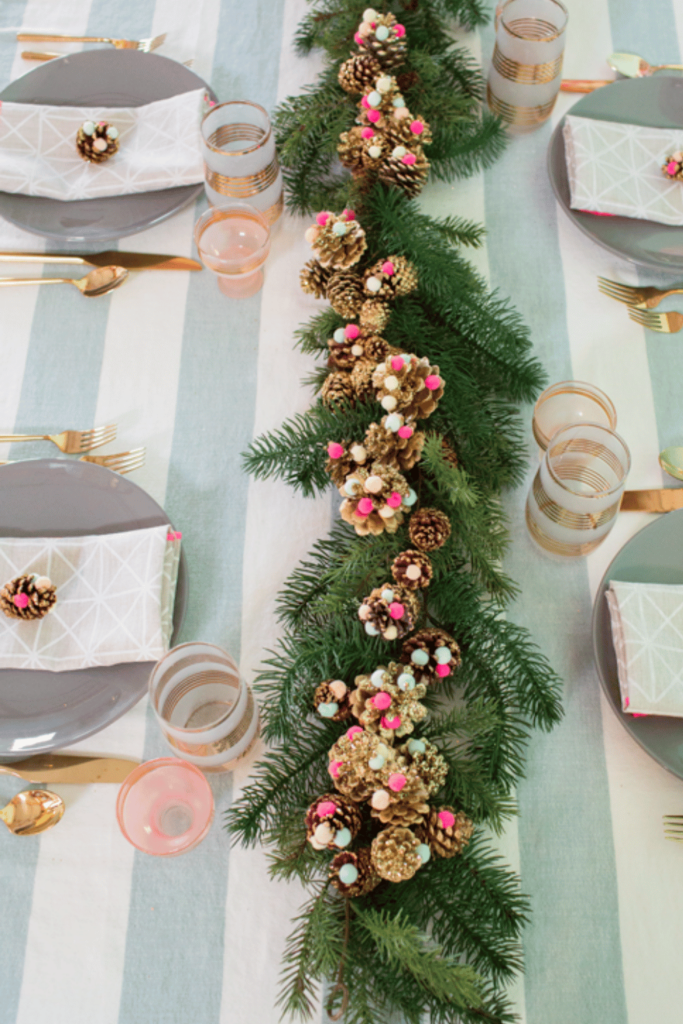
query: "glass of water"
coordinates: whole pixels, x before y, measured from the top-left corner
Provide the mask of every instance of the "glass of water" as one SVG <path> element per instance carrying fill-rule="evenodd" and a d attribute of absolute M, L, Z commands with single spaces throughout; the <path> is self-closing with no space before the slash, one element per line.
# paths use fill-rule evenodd
<path fill-rule="evenodd" d="M 200 257 L 205 266 L 217 275 L 219 288 L 226 295 L 233 298 L 245 298 L 257 293 L 263 285 L 263 272 L 261 268 L 270 251 L 270 227 L 265 215 L 247 203 L 232 203 L 208 209 L 199 219 L 195 227 L 195 240 Z"/>
<path fill-rule="evenodd" d="M 251 690 L 239 674 L 237 666 L 229 653 L 216 645 L 198 641 L 181 645 L 170 650 L 155 666 L 149 684 L 151 703 L 165 738 L 176 756 L 192 763 L 207 773 L 231 770 L 238 759 L 245 755 L 256 738 L 259 724 L 258 708 Z"/>

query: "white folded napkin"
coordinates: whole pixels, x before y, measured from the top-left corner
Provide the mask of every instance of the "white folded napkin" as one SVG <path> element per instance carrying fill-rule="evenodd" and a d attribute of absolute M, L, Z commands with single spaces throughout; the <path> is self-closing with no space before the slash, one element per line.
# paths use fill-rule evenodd
<path fill-rule="evenodd" d="M 683 225 L 683 183 L 665 177 L 661 169 L 668 156 L 683 149 L 683 129 L 665 129 L 603 121 L 568 115 L 564 125 L 565 154 L 572 208 L 596 213 L 613 214 L 673 225 Z"/>
<path fill-rule="evenodd" d="M 200 88 L 139 107 L 127 108 L 48 106 L 8 102 L 0 102 L 0 190 L 65 200 L 77 200 L 157 190 L 197 183 L 203 180 L 200 126 L 206 91 Z M 87 120 L 112 124 L 119 130 L 119 151 L 105 162 L 93 165 L 82 159 L 75 148 L 78 129 Z"/>
<path fill-rule="evenodd" d="M 605 595 L 608 603 L 618 667 L 618 674 L 623 710 L 636 714 L 650 714 L 683 717 L 683 585 L 675 585 L 611 581 Z"/>
<path fill-rule="evenodd" d="M 49 577 L 57 588 L 57 604 L 40 620 L 27 621 L 12 619 L 0 613 L 0 668 L 38 669 L 57 672 L 125 662 L 155 662 L 169 649 L 181 537 L 166 526 L 95 536 L 60 538 L 0 538 L 0 585 L 28 572 Z"/>

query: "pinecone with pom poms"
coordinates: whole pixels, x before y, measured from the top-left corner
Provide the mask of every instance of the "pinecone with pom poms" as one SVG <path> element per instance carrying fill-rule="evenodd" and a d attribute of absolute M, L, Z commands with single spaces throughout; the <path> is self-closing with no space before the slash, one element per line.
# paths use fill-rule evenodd
<path fill-rule="evenodd" d="M 361 307 L 366 297 L 361 276 L 356 271 L 345 269 L 347 270 L 338 270 L 331 274 L 327 282 L 326 291 L 327 299 L 338 314 L 348 320 L 355 320 L 359 315 Z"/>
<path fill-rule="evenodd" d="M 326 719 L 338 722 L 351 717 L 352 713 L 349 690 L 343 680 L 326 680 L 319 684 L 314 695 L 314 705 L 319 715 Z"/>
<path fill-rule="evenodd" d="M 372 382 L 372 376 L 377 363 L 372 359 L 362 358 L 355 363 L 351 373 L 352 382 L 356 396 L 362 401 L 368 400 L 374 397 L 374 388 Z"/>
<path fill-rule="evenodd" d="M 327 286 L 331 273 L 330 269 L 321 265 L 318 260 L 312 259 L 306 263 L 300 274 L 300 284 L 302 289 L 305 293 L 313 295 L 316 298 L 323 298 L 326 296 Z"/>
<path fill-rule="evenodd" d="M 385 260 L 380 260 L 365 272 L 363 283 L 366 294 L 385 301 L 389 301 L 409 294 L 417 288 L 418 282 L 417 272 L 412 264 L 402 256 L 390 256 Z"/>
<path fill-rule="evenodd" d="M 320 795 L 310 806 L 305 817 L 307 839 L 316 850 L 326 849 L 337 850 L 348 845 L 360 830 L 362 822 L 360 811 L 354 802 L 337 793 Z"/>
<path fill-rule="evenodd" d="M 362 328 L 381 334 L 388 322 L 390 317 L 390 310 L 387 304 L 381 300 L 373 299 L 366 299 L 361 308 L 359 321 Z"/>
<path fill-rule="evenodd" d="M 405 29 L 397 23 L 397 19 L 391 14 L 381 15 L 373 11 L 374 16 L 369 24 L 366 20 L 360 24 L 356 39 L 362 52 L 372 55 L 384 71 L 388 71 L 403 64 L 406 58 L 407 48 L 405 36 Z"/>
<path fill-rule="evenodd" d="M 444 392 L 444 382 L 440 375 L 438 366 L 431 366 L 428 359 L 424 357 L 420 359 L 412 354 L 400 353 L 388 355 L 384 361 L 378 365 L 373 375 L 373 381 L 377 395 L 377 399 L 387 412 L 397 411 L 407 418 L 427 418 L 436 408 Z"/>
<path fill-rule="evenodd" d="M 357 126 L 341 134 L 337 148 L 339 159 L 343 166 L 353 170 L 360 168 L 364 147 L 364 138 L 362 134 L 363 129 L 359 126 Z"/>
<path fill-rule="evenodd" d="M 371 767 L 371 763 L 381 763 L 381 769 L 392 763 L 395 757 L 393 749 L 384 742 L 378 734 L 367 731 L 358 725 L 347 730 L 328 751 L 329 763 L 328 769 L 336 789 L 353 801 L 360 802 L 367 800 L 378 787 L 382 785 L 382 778 L 375 769 Z"/>
<path fill-rule="evenodd" d="M 381 72 L 381 64 L 369 53 L 363 53 L 352 56 L 341 64 L 338 74 L 338 81 L 343 90 L 351 94 L 358 94 L 363 92 L 370 86 L 374 85 L 375 80 Z"/>
<path fill-rule="evenodd" d="M 397 750 L 399 755 L 403 757 L 424 783 L 429 798 L 440 790 L 444 784 L 448 774 L 448 764 L 435 745 L 424 739 L 413 738 Z"/>
<path fill-rule="evenodd" d="M 412 590 L 416 590 L 428 587 L 433 575 L 433 569 L 429 557 L 423 552 L 410 549 L 399 554 L 394 560 L 391 567 L 392 575 L 397 584 Z"/>
<path fill-rule="evenodd" d="M 393 742 L 394 738 L 407 735 L 413 731 L 415 723 L 423 720 L 427 713 L 424 705 L 419 702 L 426 692 L 426 686 L 417 682 L 416 675 L 410 667 L 392 662 L 386 669 L 381 667 L 371 674 L 358 675 L 355 679 L 355 689 L 351 691 L 350 697 L 353 714 L 365 728 L 372 732 L 378 732 L 386 742 Z"/>
<path fill-rule="evenodd" d="M 15 578 L 4 584 L 0 590 L 0 609 L 7 617 L 26 621 L 41 619 L 53 608 L 57 601 L 56 588 L 48 577 L 35 574 L 27 574 Z"/>
<path fill-rule="evenodd" d="M 416 152 L 408 152 L 399 157 L 390 154 L 382 163 L 377 172 L 379 180 L 385 184 L 399 189 L 409 198 L 414 198 L 421 193 L 427 181 L 430 164 L 419 146 Z"/>
<path fill-rule="evenodd" d="M 461 852 L 469 842 L 473 832 L 473 822 L 462 812 L 455 812 L 453 808 L 447 807 L 442 807 L 437 809 L 433 808 L 424 824 L 416 829 L 416 836 L 419 840 L 428 845 L 433 852 L 439 856 L 446 858 L 452 857 Z"/>
<path fill-rule="evenodd" d="M 346 401 L 353 403 L 355 396 L 355 392 L 350 373 L 341 371 L 336 371 L 331 373 L 326 377 L 321 390 L 321 397 L 324 405 L 331 407 L 342 405 Z"/>
<path fill-rule="evenodd" d="M 432 508 L 421 508 L 411 516 L 409 528 L 409 534 L 411 542 L 422 551 L 429 552 L 442 547 L 449 537 L 451 532 L 451 526 L 448 517 L 438 509 Z"/>
<path fill-rule="evenodd" d="M 358 611 L 358 617 L 363 622 L 366 632 L 370 635 L 380 635 L 388 641 L 403 637 L 413 629 L 419 610 L 419 604 L 414 592 L 393 584 L 385 584 L 380 587 L 373 589 L 369 596 L 365 598 Z"/>
<path fill-rule="evenodd" d="M 371 851 L 369 847 L 363 847 L 354 852 L 344 851 L 335 856 L 330 865 L 329 875 L 331 883 L 341 894 L 347 897 L 358 897 L 366 895 L 374 889 L 381 881 L 372 863 Z"/>
<path fill-rule="evenodd" d="M 372 862 L 375 869 L 382 879 L 394 882 L 398 882 L 410 879 L 422 865 L 422 860 L 418 852 L 420 841 L 415 834 L 407 828 L 398 826 L 390 826 L 379 833 L 372 842 L 371 849 Z"/>
<path fill-rule="evenodd" d="M 412 666 L 420 682 L 429 683 L 445 678 L 452 674 L 461 664 L 460 648 L 455 640 L 443 630 L 436 628 L 427 628 L 419 631 L 405 641 L 402 647 L 401 661 Z"/>
<path fill-rule="evenodd" d="M 387 787 L 375 792 L 371 800 L 371 816 L 386 824 L 405 826 L 421 824 L 429 813 L 428 795 L 425 783 L 414 773 L 404 768 L 390 773 Z M 397 779 L 404 783 L 399 793 L 392 791 L 391 787 L 396 784 Z"/>
<path fill-rule="evenodd" d="M 119 132 L 117 128 L 104 122 L 85 121 L 78 130 L 76 141 L 77 150 L 81 158 L 91 163 L 100 163 L 106 161 L 119 150 Z"/>
<path fill-rule="evenodd" d="M 326 211 L 318 215 L 316 224 L 307 230 L 306 236 L 316 252 L 317 259 L 322 266 L 337 269 L 347 268 L 356 264 L 360 259 L 367 247 L 365 231 L 352 214 L 345 212 L 340 217 Z"/>
<path fill-rule="evenodd" d="M 425 440 L 425 433 L 416 430 L 412 425 L 404 424 L 400 431 L 392 431 L 387 429 L 383 424 L 372 423 L 369 427 L 364 440 L 364 445 L 370 457 L 391 465 L 397 465 L 403 472 L 411 469 L 420 459 Z M 370 389 L 374 395 L 374 389 L 370 381 Z M 374 363 L 370 373 L 374 372 Z"/>
<path fill-rule="evenodd" d="M 403 519 L 403 514 L 408 508 L 403 502 L 410 492 L 410 488 L 404 477 L 393 467 L 374 462 L 369 466 L 360 468 L 350 476 L 339 489 L 344 500 L 340 508 L 340 514 L 344 520 L 354 526 L 357 533 L 362 536 L 369 533 L 377 535 L 385 530 L 390 533 L 396 532 Z"/>
<path fill-rule="evenodd" d="M 422 117 L 394 117 L 388 119 L 384 129 L 384 134 L 392 150 L 399 147 L 411 152 L 417 152 L 417 148 L 432 144 L 432 133 L 428 122 Z M 399 153 L 397 157 L 404 155 Z"/>
<path fill-rule="evenodd" d="M 326 470 L 330 475 L 334 484 L 339 488 L 343 485 L 347 477 L 352 474 L 366 463 L 369 455 L 363 445 L 345 442 L 341 444 L 332 441 L 328 447 L 328 459 L 326 465 Z"/>

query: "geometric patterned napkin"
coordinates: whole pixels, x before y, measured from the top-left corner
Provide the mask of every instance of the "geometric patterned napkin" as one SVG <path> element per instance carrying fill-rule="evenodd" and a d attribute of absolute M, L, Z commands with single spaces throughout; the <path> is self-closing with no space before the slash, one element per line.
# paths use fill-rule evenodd
<path fill-rule="evenodd" d="M 592 212 L 613 214 L 674 225 L 683 225 L 683 183 L 666 178 L 660 170 L 667 156 L 683 149 L 683 130 L 656 128 L 596 120 L 569 115 L 565 119 L 564 134 L 566 161 L 572 208 Z"/>
<path fill-rule="evenodd" d="M 50 577 L 57 589 L 57 603 L 43 619 L 31 621 L 15 620 L 0 613 L 0 667 L 61 671 L 128 662 L 155 662 L 169 649 L 180 549 L 180 537 L 165 525 L 145 529 L 104 535 L 57 538 L 5 538 L 0 540 L 0 586 L 17 576 L 31 572 Z"/>
<path fill-rule="evenodd" d="M 197 183 L 203 180 L 200 125 L 206 91 L 201 88 L 135 108 L 65 107 L 6 102 L 0 103 L 0 190 L 66 200 L 75 200 L 156 190 Z M 119 151 L 102 164 L 90 164 L 79 156 L 76 147 L 76 134 L 85 120 L 106 121 L 119 129 Z"/>
<path fill-rule="evenodd" d="M 606 594 L 610 613 L 613 637 L 617 659 L 619 680 L 623 710 L 636 714 L 650 714 L 683 717 L 683 585 L 675 585 L 611 581 Z"/>

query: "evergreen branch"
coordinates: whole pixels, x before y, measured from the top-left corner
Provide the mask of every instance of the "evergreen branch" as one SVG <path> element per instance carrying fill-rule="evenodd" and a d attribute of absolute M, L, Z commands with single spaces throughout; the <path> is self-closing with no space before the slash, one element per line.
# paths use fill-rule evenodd
<path fill-rule="evenodd" d="M 343 928 L 340 918 L 340 900 L 330 895 L 327 882 L 314 897 L 305 905 L 294 923 L 295 927 L 287 940 L 282 964 L 281 989 L 276 1005 L 283 1008 L 281 1019 L 288 1015 L 304 1020 L 309 1019 L 315 1008 L 318 992 L 319 982 L 332 973 L 341 955 L 343 943 Z"/>

